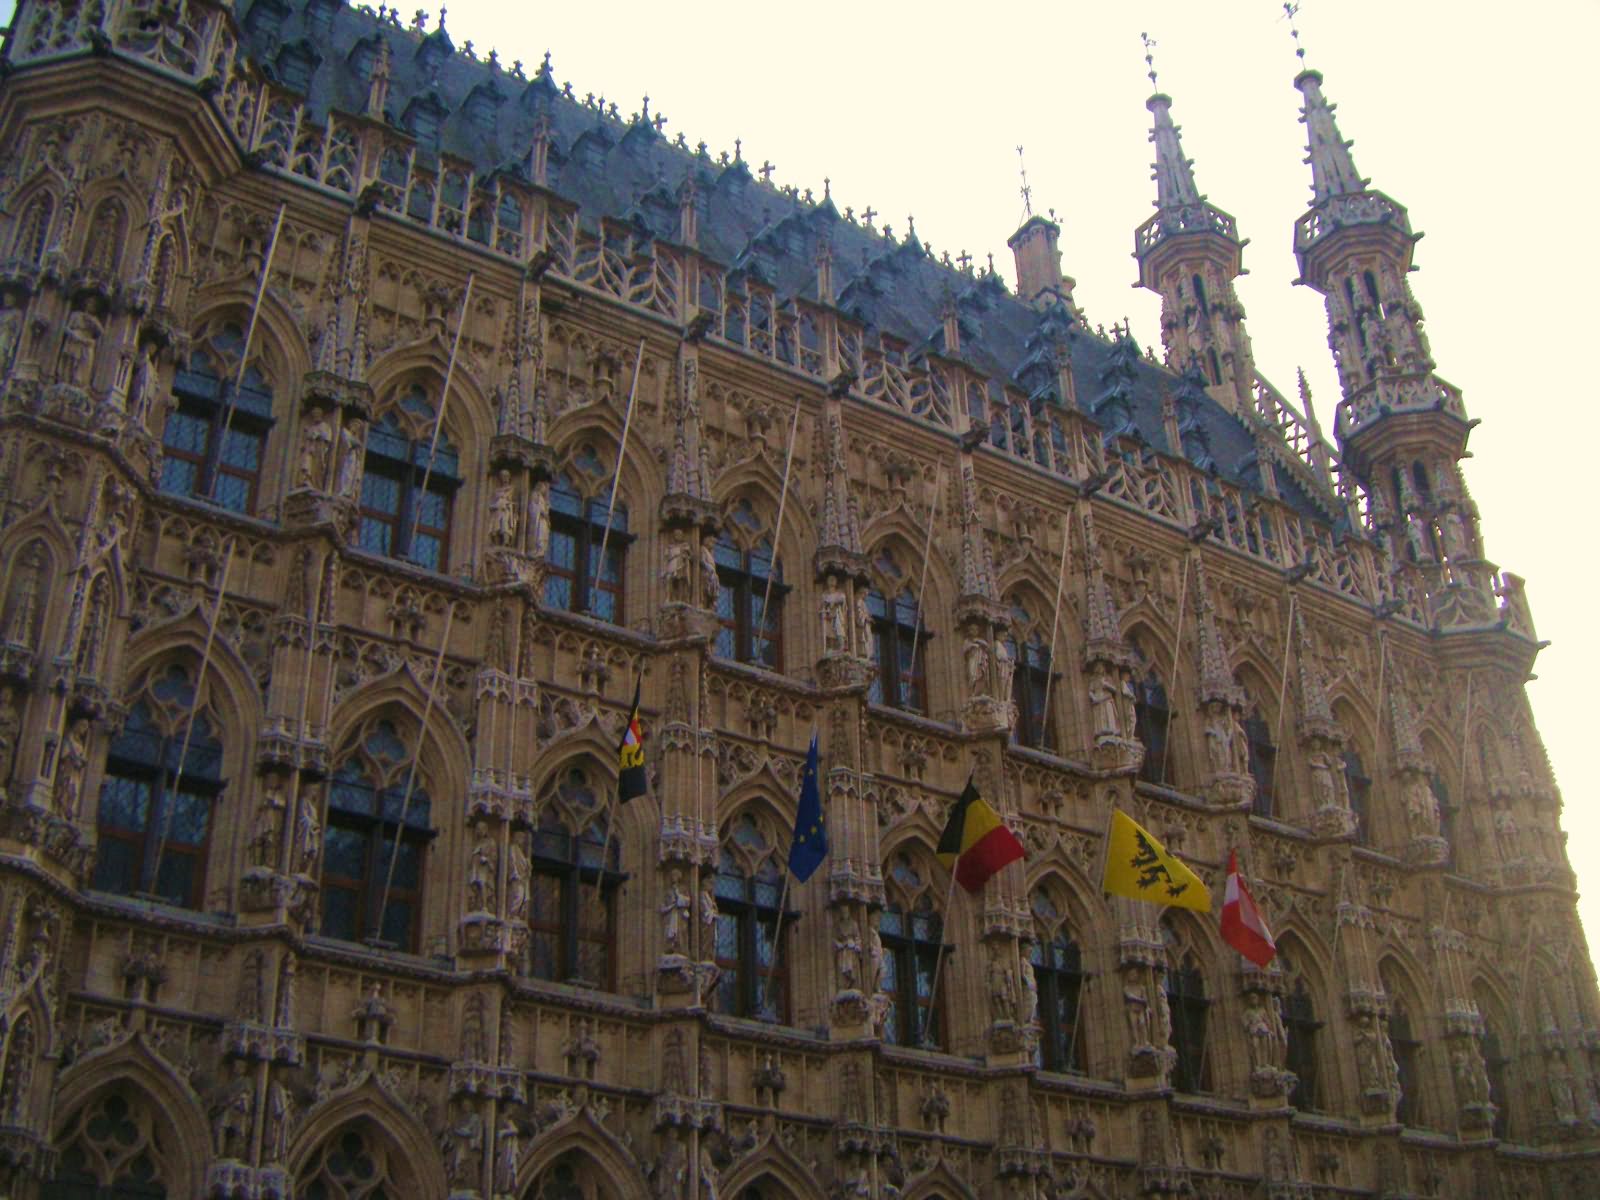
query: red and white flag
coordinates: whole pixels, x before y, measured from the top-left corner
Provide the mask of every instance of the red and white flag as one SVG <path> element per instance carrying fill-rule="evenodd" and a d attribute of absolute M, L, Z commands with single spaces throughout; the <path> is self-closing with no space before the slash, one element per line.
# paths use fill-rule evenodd
<path fill-rule="evenodd" d="M 1224 901 L 1221 910 L 1221 932 L 1224 939 L 1242 955 L 1260 967 L 1265 967 L 1272 959 L 1276 952 L 1274 939 L 1248 889 L 1238 872 L 1236 851 L 1230 851 Z"/>

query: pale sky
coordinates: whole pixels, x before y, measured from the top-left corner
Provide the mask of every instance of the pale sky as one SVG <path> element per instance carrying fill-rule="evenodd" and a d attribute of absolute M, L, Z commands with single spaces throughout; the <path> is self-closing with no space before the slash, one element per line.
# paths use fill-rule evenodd
<path fill-rule="evenodd" d="M 556 78 L 635 112 L 645 92 L 671 135 L 706 141 L 714 155 L 741 138 L 746 159 L 777 164 L 773 182 L 821 191 L 827 176 L 837 205 L 871 206 L 903 236 L 908 213 L 936 252 L 967 250 L 1013 276 L 1006 239 L 1022 218 L 1015 146 L 1024 145 L 1035 211 L 1054 209 L 1062 226 L 1063 264 L 1092 323 L 1131 318 L 1136 339 L 1159 347 L 1158 298 L 1133 288 L 1132 230 L 1150 215 L 1154 193 L 1141 30 L 1157 39 L 1156 64 L 1203 192 L 1238 219 L 1249 274 L 1238 283 L 1259 370 L 1292 397 L 1297 365 L 1305 367 L 1325 429 L 1338 399 L 1320 296 L 1293 283 L 1292 226 L 1310 198 L 1292 45 L 1280 5 L 1265 0 L 1203 5 L 1167 0 L 1131 5 L 968 3 L 761 5 L 715 0 L 674 8 L 648 3 L 510 5 L 501 0 L 450 0 L 447 27 L 454 40 L 535 67 L 548 48 Z M 1597 402 L 1593 367 L 1570 356 L 1587 342 L 1577 283 L 1594 275 L 1598 253 L 1584 214 L 1600 180 L 1595 154 L 1579 134 L 1594 124 L 1581 56 L 1600 43 L 1600 3 L 1517 5 L 1308 0 L 1297 23 L 1361 171 L 1409 210 L 1420 241 L 1412 280 L 1441 376 L 1462 388 L 1470 415 L 1481 420 L 1466 469 L 1490 559 L 1524 576 L 1540 636 L 1550 640 L 1530 690 L 1538 723 L 1561 783 L 1587 927 L 1600 929 L 1600 815 L 1581 791 L 1586 679 L 1600 675 L 1600 622 L 1586 618 L 1581 589 L 1596 576 L 1580 546 L 1563 551 L 1561 533 L 1595 537 L 1585 484 L 1597 471 L 1583 414 Z"/>

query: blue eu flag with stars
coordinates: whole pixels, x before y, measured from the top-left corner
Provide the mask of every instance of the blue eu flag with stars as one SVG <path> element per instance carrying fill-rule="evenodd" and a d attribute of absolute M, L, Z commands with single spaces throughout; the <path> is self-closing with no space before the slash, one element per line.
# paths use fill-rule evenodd
<path fill-rule="evenodd" d="M 820 800 L 818 776 L 818 736 L 813 732 L 804 770 L 787 867 L 802 884 L 811 877 L 827 856 L 828 844 L 825 820 Z"/>

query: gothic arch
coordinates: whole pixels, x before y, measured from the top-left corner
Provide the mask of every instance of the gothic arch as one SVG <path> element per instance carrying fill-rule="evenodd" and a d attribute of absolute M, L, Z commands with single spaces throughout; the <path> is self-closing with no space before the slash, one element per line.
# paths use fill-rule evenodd
<path fill-rule="evenodd" d="M 917 1178 L 903 1193 L 903 1200 L 977 1200 L 977 1195 L 942 1159 L 927 1172 Z"/>
<path fill-rule="evenodd" d="M 170 1138 L 170 1150 L 163 1155 L 171 1197 L 180 1198 L 200 1195 L 204 1165 L 213 1155 L 210 1128 L 201 1102 L 186 1081 L 149 1046 L 142 1031 L 117 1046 L 89 1053 L 57 1076 L 53 1086 L 52 1141 L 58 1143 L 84 1108 L 119 1087 L 139 1095 L 150 1105 L 156 1125 Z"/>
<path fill-rule="evenodd" d="M 85 195 L 80 210 L 87 214 L 78 260 L 84 269 L 96 269 L 112 277 L 119 275 L 124 265 L 128 250 L 134 243 L 132 214 L 144 210 L 118 180 L 92 189 L 93 194 Z"/>
<path fill-rule="evenodd" d="M 49 596 L 58 590 L 57 584 L 66 572 L 63 564 L 71 561 L 71 553 L 55 531 L 53 514 L 48 520 L 43 516 L 36 517 L 31 524 L 16 530 L 0 544 L 0 562 L 5 564 L 4 586 L 0 591 L 0 638 L 17 641 L 38 650 L 55 643 L 67 613 L 55 611 L 47 602 Z"/>
<path fill-rule="evenodd" d="M 775 1138 L 769 1137 L 758 1150 L 742 1159 L 730 1170 L 725 1172 L 719 1183 L 719 1195 L 735 1200 L 749 1187 L 761 1187 L 766 1200 L 768 1188 L 776 1189 L 770 1196 L 770 1200 L 824 1200 L 824 1193 L 812 1172 Z"/>
<path fill-rule="evenodd" d="M 324 1100 L 306 1113 L 299 1132 L 286 1157 L 290 1179 L 298 1180 L 311 1164 L 318 1149 L 353 1125 L 373 1136 L 389 1154 L 398 1155 L 403 1165 L 407 1200 L 446 1200 L 449 1190 L 435 1139 L 416 1117 L 369 1075 L 359 1086 Z"/>
<path fill-rule="evenodd" d="M 878 855 L 881 863 L 886 864 L 895 856 L 906 852 L 915 860 L 925 860 L 929 870 L 937 867 L 935 848 L 944 828 L 920 805 L 915 812 L 895 825 L 893 829 L 885 832 L 880 839 Z"/>
<path fill-rule="evenodd" d="M 1016 591 L 1024 591 L 1037 601 L 1037 617 L 1048 626 L 1057 582 L 1032 555 L 1008 566 L 996 579 L 997 592 L 1003 598 Z M 1073 592 L 1063 588 L 1062 595 L 1063 615 L 1071 607 L 1070 602 Z M 1063 631 L 1071 622 L 1064 618 L 1060 624 Z"/>
<path fill-rule="evenodd" d="M 609 486 L 609 480 L 615 473 L 623 423 L 607 408 L 598 410 L 590 405 L 553 422 L 548 435 L 558 463 L 565 463 L 586 444 L 592 445 L 597 456 L 607 469 L 605 488 Z M 640 537 L 653 522 L 654 510 L 665 489 L 665 478 L 653 455 L 640 451 L 639 430 L 630 431 L 630 451 L 623 461 L 621 475 L 617 487 L 617 502 L 627 504 L 631 513 L 640 514 Z"/>
<path fill-rule="evenodd" d="M 720 509 L 725 509 L 741 496 L 758 497 L 764 510 L 770 511 L 775 519 L 783 490 L 781 472 L 763 455 L 758 455 L 730 466 L 711 485 L 713 499 Z M 803 555 L 805 546 L 814 546 L 817 541 L 816 529 L 802 500 L 795 479 L 790 480 L 789 501 L 784 510 L 785 526 L 780 554 Z"/>
<path fill-rule="evenodd" d="M 263 358 L 272 369 L 269 373 L 275 386 L 275 400 L 280 402 L 298 402 L 300 382 L 313 368 L 310 349 L 301 331 L 299 321 L 275 289 L 269 286 L 264 293 L 258 311 L 256 338 L 262 340 L 252 343 L 252 351 Z M 234 282 L 208 286 L 193 296 L 190 329 L 198 329 L 211 321 L 237 315 L 243 327 L 256 297 L 245 285 Z"/>
<path fill-rule="evenodd" d="M 420 763 L 432 767 L 433 788 L 442 795 L 464 794 L 471 771 L 471 750 L 462 731 L 450 717 L 442 697 L 444 683 L 435 697 L 427 727 L 422 729 L 422 714 L 428 709 L 427 690 L 405 664 L 389 674 L 361 685 L 340 702 L 329 724 L 328 745 L 341 748 L 367 720 L 388 711 L 401 717 L 416 730 L 422 733 L 415 755 Z"/>
<path fill-rule="evenodd" d="M 38 182 L 22 190 L 11 202 L 12 209 L 20 214 L 12 226 L 8 243 L 9 256 L 37 267 L 53 244 L 52 233 L 61 216 L 57 188 L 50 182 Z M 54 173 L 42 168 L 38 176 L 47 176 Z"/>
<path fill-rule="evenodd" d="M 469 480 L 481 473 L 482 448 L 487 447 L 496 430 L 497 423 L 495 407 L 472 372 L 459 359 L 450 378 L 451 389 L 444 417 L 444 428 L 454 434 L 453 438 L 464 459 L 472 456 L 473 462 L 462 462 L 462 475 Z M 380 408 L 390 395 L 412 382 L 420 384 L 437 412 L 448 364 L 448 353 L 435 341 L 425 341 L 395 348 L 375 361 L 368 371 L 368 378 Z"/>
<path fill-rule="evenodd" d="M 1099 887 L 1091 883 L 1072 862 L 1055 859 L 1034 866 L 1028 873 L 1024 889 L 1025 895 L 1030 897 L 1038 889 L 1046 889 L 1052 897 L 1059 897 L 1058 906 L 1063 907 L 1069 921 L 1077 931 L 1086 954 L 1114 944 L 1116 937 L 1115 921 Z"/>
<path fill-rule="evenodd" d="M 778 776 L 772 765 L 771 760 L 767 758 L 755 772 L 731 785 L 717 800 L 717 819 L 719 826 L 730 822 L 748 808 L 764 809 L 771 820 L 782 828 L 793 828 L 796 804 L 793 787 Z"/>
<path fill-rule="evenodd" d="M 634 1157 L 610 1131 L 596 1119 L 588 1108 L 584 1108 L 538 1138 L 528 1150 L 519 1168 L 514 1193 L 528 1200 L 536 1199 L 525 1194 L 543 1171 L 568 1151 L 575 1151 L 593 1161 L 616 1188 L 618 1200 L 647 1200 L 648 1190 L 647 1183 Z"/>
<path fill-rule="evenodd" d="M 877 565 L 884 550 L 892 552 L 909 568 L 894 593 L 904 588 L 917 592 L 924 544 L 928 544 L 927 526 L 914 518 L 901 507 L 873 518 L 862 532 L 861 537 L 875 585 L 880 586 L 886 580 Z M 940 545 L 938 517 L 936 519 L 927 572 L 927 600 L 922 607 L 925 622 L 933 629 L 935 623 L 927 620 L 931 613 L 937 621 L 946 620 L 953 607 L 956 590 L 955 567 Z M 941 504 L 941 513 L 948 518 L 945 506 Z"/>
<path fill-rule="evenodd" d="M 236 773 L 247 773 L 250 765 L 246 757 L 263 720 L 262 699 L 253 673 L 231 644 L 219 637 L 211 641 L 206 675 L 217 677 L 209 686 L 211 704 L 225 719 L 224 743 L 229 747 L 228 758 Z M 197 683 L 200 662 L 205 653 L 207 626 L 196 609 L 166 623 L 148 627 L 129 639 L 124 650 L 122 678 L 131 685 L 162 661 L 176 661 L 191 669 Z"/>

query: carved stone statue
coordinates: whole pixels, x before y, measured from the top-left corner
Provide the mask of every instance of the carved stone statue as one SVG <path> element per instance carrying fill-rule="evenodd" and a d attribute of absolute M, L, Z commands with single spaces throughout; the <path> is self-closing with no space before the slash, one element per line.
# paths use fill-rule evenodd
<path fill-rule="evenodd" d="M 676 1134 L 670 1132 L 664 1136 L 661 1151 L 658 1157 L 652 1182 L 652 1200 L 681 1200 L 685 1193 L 688 1171 L 687 1156 L 683 1145 Z"/>
<path fill-rule="evenodd" d="M 1154 1017 L 1152 1025 L 1152 1032 L 1158 1045 L 1170 1045 L 1172 1036 L 1172 1020 L 1169 999 L 1163 981 L 1158 980 L 1154 988 Z"/>
<path fill-rule="evenodd" d="M 1257 992 L 1248 996 L 1242 1019 L 1252 1071 L 1259 1071 L 1282 1068 L 1282 1048 L 1270 1008 L 1276 1004 L 1276 999 Z"/>
<path fill-rule="evenodd" d="M 519 1129 L 510 1114 L 502 1115 L 496 1134 L 493 1187 L 496 1194 L 510 1194 L 515 1191 L 517 1170 L 520 1158 L 520 1146 Z"/>
<path fill-rule="evenodd" d="M 0 790 L 10 785 L 15 766 L 15 759 L 21 727 L 21 717 L 16 700 L 15 689 L 4 685 L 0 690 Z"/>
<path fill-rule="evenodd" d="M 531 556 L 541 558 L 547 553 L 550 529 L 549 522 L 548 489 L 547 484 L 537 484 L 530 490 L 527 509 L 527 526 L 528 540 L 527 551 Z"/>
<path fill-rule="evenodd" d="M 287 1156 L 290 1128 L 293 1118 L 293 1105 L 286 1088 L 275 1080 L 269 1084 L 266 1097 L 267 1110 L 263 1149 L 264 1165 L 282 1165 Z"/>
<path fill-rule="evenodd" d="M 498 848 L 485 823 L 480 821 L 475 828 L 476 840 L 471 854 L 467 884 L 468 896 L 468 912 L 494 912 L 497 892 Z"/>
<path fill-rule="evenodd" d="M 0 374 L 9 369 L 14 354 L 21 340 L 22 310 L 18 308 L 0 308 Z"/>
<path fill-rule="evenodd" d="M 855 600 L 855 619 L 857 635 L 857 654 L 864 658 L 871 659 L 876 658 L 876 649 L 872 618 L 864 591 L 858 591 Z"/>
<path fill-rule="evenodd" d="M 683 885 L 683 874 L 681 869 L 675 869 L 669 879 L 666 897 L 659 910 L 662 918 L 664 954 L 681 955 L 686 954 L 685 937 L 690 919 L 692 902 Z"/>
<path fill-rule="evenodd" d="M 81 388 L 89 385 L 96 345 L 103 332 L 102 324 L 86 311 L 79 309 L 70 315 L 66 322 L 56 378 L 62 383 Z"/>
<path fill-rule="evenodd" d="M 1234 724 L 1229 706 L 1219 700 L 1207 701 L 1204 730 L 1209 768 L 1214 775 L 1234 774 L 1235 759 L 1233 754 L 1232 739 Z"/>
<path fill-rule="evenodd" d="M 1452 1046 L 1450 1053 L 1451 1072 L 1455 1083 L 1457 1099 L 1461 1106 L 1488 1104 L 1489 1100 L 1489 1087 L 1481 1056 L 1466 1040 L 1458 1039 Z"/>
<path fill-rule="evenodd" d="M 1016 660 L 1004 639 L 997 639 L 994 644 L 993 653 L 995 676 L 995 694 L 998 699 L 1007 700 L 1012 696 L 1012 684 L 1016 666 Z"/>
<path fill-rule="evenodd" d="M 128 391 L 128 409 L 134 426 L 144 427 L 160 380 L 156 360 L 157 351 L 154 343 L 146 343 L 140 350 L 131 375 Z M 5 362 L 4 346 L 0 344 L 0 369 Z"/>
<path fill-rule="evenodd" d="M 702 883 L 699 901 L 699 918 L 701 929 L 701 946 L 700 953 L 703 960 L 709 961 L 715 958 L 715 934 L 719 913 L 714 887 L 715 882 L 714 877 L 708 870 L 702 873 Z"/>
<path fill-rule="evenodd" d="M 1146 986 L 1141 982 L 1133 982 L 1126 985 L 1124 989 L 1125 1014 L 1129 1031 L 1130 1045 L 1136 1049 L 1151 1045 L 1148 992 Z"/>
<path fill-rule="evenodd" d="M 1563 1053 L 1558 1052 L 1551 1055 L 1545 1072 L 1552 1111 L 1557 1123 L 1566 1126 L 1574 1125 L 1579 1121 L 1570 1067 Z"/>
<path fill-rule="evenodd" d="M 340 457 L 336 493 L 342 499 L 355 501 L 359 496 L 364 468 L 364 449 L 360 422 L 352 417 L 344 426 L 340 433 Z"/>
<path fill-rule="evenodd" d="M 75 822 L 79 819 L 85 775 L 88 763 L 88 750 L 91 728 L 88 720 L 80 717 L 74 720 L 68 732 L 61 750 L 56 793 L 58 815 L 68 822 Z"/>
<path fill-rule="evenodd" d="M 690 599 L 690 547 L 679 532 L 665 546 L 664 580 L 666 587 L 666 594 L 669 601 L 688 603 Z"/>
<path fill-rule="evenodd" d="M 846 628 L 846 596 L 839 590 L 837 578 L 830 576 L 826 588 L 821 597 L 820 604 L 824 654 L 842 654 L 848 651 Z"/>
<path fill-rule="evenodd" d="M 1388 1071 L 1392 1056 L 1385 1032 L 1379 1027 L 1376 1017 L 1369 1013 L 1362 1013 L 1355 1018 L 1353 1036 L 1359 1082 L 1363 1092 L 1392 1092 L 1395 1077 Z"/>
<path fill-rule="evenodd" d="M 1467 561 L 1475 557 L 1470 546 L 1465 523 L 1461 515 L 1453 511 L 1447 511 L 1439 517 L 1439 526 L 1444 553 L 1450 564 Z"/>
<path fill-rule="evenodd" d="M 1426 776 L 1417 771 L 1408 771 L 1401 785 L 1401 797 L 1412 835 L 1429 837 L 1439 835 L 1439 809 L 1437 800 Z"/>
<path fill-rule="evenodd" d="M 1022 1025 L 1033 1025 L 1038 1019 L 1038 988 L 1036 974 L 1029 954 L 1025 952 L 1020 955 L 1020 977 L 1021 987 L 1018 1020 Z"/>
<path fill-rule="evenodd" d="M 322 846 L 322 836 L 320 820 L 320 806 L 321 798 L 318 790 L 302 788 L 297 812 L 295 846 L 295 869 L 302 875 L 314 877 Z"/>
<path fill-rule="evenodd" d="M 490 505 L 489 539 L 492 544 L 500 546 L 514 546 L 517 529 L 517 502 L 514 484 L 509 471 L 502 469 L 497 476 L 497 482 Z"/>
<path fill-rule="evenodd" d="M 834 944 L 840 989 L 845 991 L 858 990 L 860 985 L 860 967 L 862 944 L 859 926 L 852 914 L 846 912 L 841 918 L 836 931 Z"/>
<path fill-rule="evenodd" d="M 287 804 L 282 777 L 274 773 L 267 776 L 263 784 L 262 796 L 257 808 L 250 840 L 250 858 L 252 865 L 259 867 L 277 868 Z"/>
<path fill-rule="evenodd" d="M 451 1184 L 459 1186 L 469 1185 L 481 1159 L 483 1139 L 483 1118 L 475 1107 L 467 1107 L 461 1119 L 446 1129 L 442 1136 L 446 1174 Z"/>
<path fill-rule="evenodd" d="M 1095 742 L 1099 744 L 1122 738 L 1122 727 L 1118 711 L 1119 690 L 1113 677 L 1105 668 L 1101 668 L 1091 678 L 1088 691 Z"/>
<path fill-rule="evenodd" d="M 333 441 L 333 433 L 327 418 L 327 411 L 320 408 L 314 411 L 310 420 L 303 429 L 296 478 L 296 487 L 318 490 L 326 490 L 328 478 L 328 467 Z"/>
<path fill-rule="evenodd" d="M 1308 755 L 1308 760 L 1314 811 L 1325 811 L 1338 806 L 1338 797 L 1333 775 L 1333 765 L 1331 757 L 1324 753 L 1319 752 Z"/>
<path fill-rule="evenodd" d="M 508 861 L 506 886 L 507 890 L 506 916 L 508 920 L 521 921 L 526 919 L 529 895 L 529 878 L 531 866 L 528 856 L 519 841 L 514 838 L 511 843 Z"/>
<path fill-rule="evenodd" d="M 868 974 L 866 991 L 874 995 L 883 989 L 884 950 L 879 932 L 875 923 L 869 922 L 866 940 Z"/>
<path fill-rule="evenodd" d="M 989 987 L 992 1023 L 1010 1022 L 1015 1019 L 1016 999 L 1014 976 L 1007 961 L 1010 951 L 1009 945 L 1001 944 L 991 950 L 989 965 Z"/>
<path fill-rule="evenodd" d="M 246 1076 L 247 1064 L 244 1059 L 234 1059 L 231 1064 L 232 1076 L 220 1089 L 212 1111 L 212 1130 L 216 1154 L 221 1159 L 243 1160 L 249 1152 L 249 1141 L 254 1111 L 254 1081 Z"/>
<path fill-rule="evenodd" d="M 969 695 L 973 697 L 987 697 L 989 693 L 989 645 L 987 639 L 974 636 L 966 640 L 963 650 Z"/>
<path fill-rule="evenodd" d="M 700 551 L 701 587 L 704 607 L 715 610 L 721 594 L 721 585 L 717 570 L 713 540 L 708 538 L 702 541 Z"/>
<path fill-rule="evenodd" d="M 712 1159 L 710 1146 L 707 1141 L 702 1140 L 699 1159 L 700 1200 L 718 1200 L 720 1176 Z"/>
<path fill-rule="evenodd" d="M 1502 861 L 1508 863 L 1517 861 L 1521 857 L 1520 834 L 1517 822 L 1512 812 L 1507 807 L 1495 810 L 1493 819 L 1496 839 Z"/>

